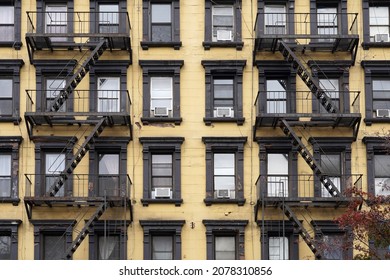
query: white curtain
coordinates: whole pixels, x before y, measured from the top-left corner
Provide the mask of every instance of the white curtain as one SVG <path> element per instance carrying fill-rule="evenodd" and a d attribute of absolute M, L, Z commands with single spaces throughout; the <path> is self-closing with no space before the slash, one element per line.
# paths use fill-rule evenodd
<path fill-rule="evenodd" d="M 102 260 L 108 260 L 114 251 L 115 248 L 118 242 L 118 237 L 116 236 L 101 236 L 99 239 L 99 259 Z"/>

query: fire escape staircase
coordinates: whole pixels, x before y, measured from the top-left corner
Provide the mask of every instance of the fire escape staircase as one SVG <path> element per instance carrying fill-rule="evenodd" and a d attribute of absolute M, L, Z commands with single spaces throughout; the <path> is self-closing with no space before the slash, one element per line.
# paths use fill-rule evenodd
<path fill-rule="evenodd" d="M 102 216 L 109 206 L 109 202 L 102 202 L 97 209 L 90 219 L 88 220 L 83 228 L 79 233 L 76 238 L 72 243 L 70 247 L 66 250 L 65 255 L 65 259 L 71 259 L 74 253 L 78 248 L 89 233 L 92 227 L 96 221 L 98 221 L 101 216 Z"/>

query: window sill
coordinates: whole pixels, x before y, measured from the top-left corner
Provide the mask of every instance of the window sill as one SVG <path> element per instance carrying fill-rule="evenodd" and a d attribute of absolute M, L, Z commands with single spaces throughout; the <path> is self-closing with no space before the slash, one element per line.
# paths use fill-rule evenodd
<path fill-rule="evenodd" d="M 0 122 L 13 122 L 14 124 L 15 125 L 21 124 L 20 123 L 22 119 L 19 117 L 14 117 L 4 116 L 0 116 Z"/>
<path fill-rule="evenodd" d="M 14 207 L 15 206 L 19 206 L 18 205 L 20 201 L 20 199 L 18 198 L 12 198 L 6 197 L 8 198 L 3 197 L 5 198 L 0 197 L 0 203 L 12 203 Z"/>
<path fill-rule="evenodd" d="M 368 50 L 370 48 L 389 48 L 390 46 L 390 42 L 362 42 L 361 46 L 362 46 L 364 50 Z"/>
<path fill-rule="evenodd" d="M 0 47 L 12 47 L 16 49 L 14 50 L 20 50 L 22 45 L 22 42 L 13 41 L 11 42 L 4 41 L 0 41 Z"/>
<path fill-rule="evenodd" d="M 141 202 L 143 206 L 149 206 L 149 204 L 175 204 L 176 207 L 180 207 L 183 202 L 183 199 L 153 199 L 148 198 L 144 199 L 141 199 Z"/>
<path fill-rule="evenodd" d="M 238 125 L 243 125 L 245 118 L 236 118 L 218 117 L 206 117 L 203 119 L 206 125 L 209 126 L 213 123 L 218 122 L 231 122 L 229 123 L 236 122 L 237 124 Z"/>
<path fill-rule="evenodd" d="M 390 123 L 390 118 L 365 118 L 364 121 L 367 126 L 369 126 L 373 124 L 374 123 Z"/>
<path fill-rule="evenodd" d="M 180 125 L 182 121 L 182 118 L 178 118 L 172 117 L 174 118 L 168 117 L 142 117 L 141 120 L 143 125 L 148 125 L 154 123 L 173 123 L 176 125 Z"/>
<path fill-rule="evenodd" d="M 242 50 L 244 43 L 241 41 L 237 41 L 229 42 L 231 41 L 225 42 L 218 42 L 208 41 L 204 41 L 202 44 L 205 50 L 210 50 L 210 49 L 215 47 L 222 48 L 235 48 L 240 51 Z"/>
<path fill-rule="evenodd" d="M 204 201 L 206 205 L 206 206 L 210 206 L 213 204 L 236 204 L 239 206 L 243 206 L 245 203 L 246 199 L 242 198 L 243 199 L 219 199 L 209 198 L 205 198 Z"/>
<path fill-rule="evenodd" d="M 147 50 L 150 48 L 156 48 L 167 47 L 167 48 L 171 47 L 175 50 L 179 50 L 182 45 L 182 43 L 181 41 L 163 42 L 144 41 L 143 41 L 140 43 L 143 50 Z"/>

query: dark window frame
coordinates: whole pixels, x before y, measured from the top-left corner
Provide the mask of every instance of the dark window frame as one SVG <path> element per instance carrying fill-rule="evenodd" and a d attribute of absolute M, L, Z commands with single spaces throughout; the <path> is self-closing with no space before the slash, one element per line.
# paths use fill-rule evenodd
<path fill-rule="evenodd" d="M 145 125 L 152 123 L 173 123 L 179 126 L 183 119 L 180 116 L 180 70 L 184 63 L 184 60 L 140 60 L 138 64 L 142 67 L 143 81 L 143 115 L 141 118 L 142 123 Z M 151 77 L 172 77 L 173 86 L 172 90 L 173 90 L 172 96 L 173 100 L 173 113 L 172 117 L 157 117 L 151 116 L 150 110 L 151 108 Z"/>
<path fill-rule="evenodd" d="M 247 137 L 202 137 L 202 140 L 206 147 L 205 153 L 206 165 L 206 196 L 204 200 L 206 206 L 210 206 L 213 204 L 236 204 L 239 206 L 243 206 L 246 200 L 244 196 L 244 146 L 247 141 Z M 225 198 L 220 199 L 214 198 L 214 174 L 213 155 L 216 153 L 231 153 L 235 154 L 235 199 Z"/>
<path fill-rule="evenodd" d="M 70 247 L 73 241 L 72 238 L 73 229 L 76 224 L 76 220 L 30 220 L 34 227 L 34 260 L 44 260 L 43 241 L 43 235 L 48 234 L 48 235 L 52 234 L 54 235 L 65 234 L 65 241 L 67 248 Z"/>
<path fill-rule="evenodd" d="M 213 220 L 203 219 L 202 222 L 206 228 L 206 242 L 207 246 L 206 250 L 207 260 L 215 260 L 215 236 L 236 236 L 236 260 L 245 260 L 245 228 L 248 224 L 248 220 Z"/>
<path fill-rule="evenodd" d="M 387 42 L 371 42 L 370 39 L 370 27 L 369 20 L 370 22 L 369 9 L 371 7 L 388 7 L 389 9 L 389 21 L 390 19 L 390 4 L 385 2 L 386 1 L 374 0 L 362 0 L 362 6 L 363 28 L 363 39 L 362 46 L 364 50 L 368 50 L 370 48 L 386 48 L 390 47 L 390 40 Z"/>
<path fill-rule="evenodd" d="M 99 33 L 99 5 L 102 4 L 118 4 L 119 19 L 118 24 L 118 32 L 116 33 L 124 33 L 126 32 L 127 20 L 128 20 L 125 14 L 126 12 L 127 14 L 127 4 L 126 0 L 91 0 L 90 2 L 91 22 L 90 29 L 90 33 L 93 34 Z"/>
<path fill-rule="evenodd" d="M 18 228 L 22 222 L 21 220 L 13 219 L 0 219 L 0 232 L 2 235 L 9 236 L 11 237 L 10 252 L 10 256 L 9 260 L 18 260 Z"/>
<path fill-rule="evenodd" d="M 181 147 L 185 139 L 184 137 L 140 137 L 139 140 L 143 146 L 143 197 L 141 201 L 144 207 L 150 204 L 175 204 L 175 206 L 180 206 L 183 202 L 181 195 Z M 152 155 L 157 153 L 172 154 L 172 164 L 173 180 L 172 199 L 153 199 L 151 196 L 151 189 L 152 185 L 151 180 L 151 169 Z"/>
<path fill-rule="evenodd" d="M 206 125 L 210 125 L 215 122 L 235 122 L 239 125 L 243 125 L 245 119 L 243 116 L 243 76 L 244 68 L 246 64 L 246 60 L 202 60 L 201 63 L 205 70 L 205 98 L 206 102 L 205 107 L 205 114 L 204 121 Z M 233 79 L 234 117 L 214 117 L 214 101 L 213 82 L 215 78 L 225 78 Z"/>
<path fill-rule="evenodd" d="M 173 260 L 182 260 L 182 239 L 181 241 L 182 228 L 185 223 L 185 220 L 140 220 L 139 222 L 143 229 L 143 242 L 144 256 L 144 260 L 152 260 L 152 240 L 153 236 L 168 235 L 173 237 Z"/>
<path fill-rule="evenodd" d="M 213 9 L 213 0 L 205 0 L 205 39 L 203 43 L 202 43 L 205 50 L 209 50 L 214 47 L 231 48 L 235 48 L 240 51 L 243 49 L 244 43 L 242 40 L 242 16 L 241 14 L 242 0 L 226 0 L 218 1 L 218 5 L 232 5 L 233 7 L 234 25 L 233 23 L 234 28 L 233 35 L 234 39 L 232 41 L 220 42 L 216 42 L 212 40 L 212 31 L 213 27 L 212 23 Z"/>
<path fill-rule="evenodd" d="M 10 0 L 8 1 L 0 4 L 5 5 L 14 6 L 14 39 L 11 41 L 0 41 L 0 47 L 12 47 L 16 50 L 20 50 L 23 44 L 21 40 L 21 5 L 22 0 Z"/>
<path fill-rule="evenodd" d="M 180 40 L 180 0 L 159 0 L 161 1 L 153 0 L 143 0 L 142 2 L 143 16 L 143 20 L 142 24 L 143 28 L 143 38 L 140 43 L 143 50 L 147 50 L 154 47 L 171 47 L 175 50 L 179 50 L 183 43 Z M 153 42 L 151 36 L 151 5 L 154 3 L 162 4 L 166 3 L 171 4 L 172 37 L 172 40 L 169 42 Z"/>

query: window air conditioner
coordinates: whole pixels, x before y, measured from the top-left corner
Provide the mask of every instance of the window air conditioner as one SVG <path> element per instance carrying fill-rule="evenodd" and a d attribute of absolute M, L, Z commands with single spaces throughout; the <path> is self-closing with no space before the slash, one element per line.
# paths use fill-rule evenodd
<path fill-rule="evenodd" d="M 228 189 L 221 189 L 217 190 L 217 198 L 230 198 L 230 190 Z"/>
<path fill-rule="evenodd" d="M 155 188 L 154 191 L 154 198 L 172 198 L 171 189 L 169 188 Z"/>
<path fill-rule="evenodd" d="M 168 116 L 168 108 L 166 107 L 155 107 L 154 110 L 154 116 L 160 116 L 164 117 Z"/>
<path fill-rule="evenodd" d="M 232 108 L 228 107 L 217 107 L 216 110 L 216 116 L 219 117 L 232 117 Z"/>
<path fill-rule="evenodd" d="M 376 116 L 378 117 L 389 118 L 390 116 L 390 110 L 388 109 L 377 109 L 376 112 Z"/>
<path fill-rule="evenodd" d="M 376 34 L 375 37 L 375 42 L 388 42 L 389 40 L 389 34 Z"/>
<path fill-rule="evenodd" d="M 232 31 L 230 30 L 217 30 L 217 41 L 231 41 L 232 39 Z"/>

